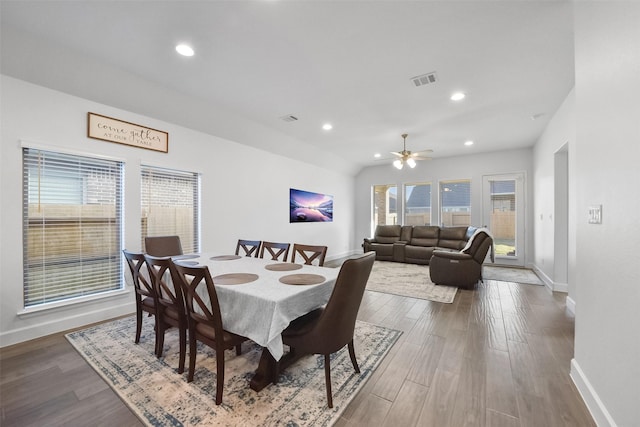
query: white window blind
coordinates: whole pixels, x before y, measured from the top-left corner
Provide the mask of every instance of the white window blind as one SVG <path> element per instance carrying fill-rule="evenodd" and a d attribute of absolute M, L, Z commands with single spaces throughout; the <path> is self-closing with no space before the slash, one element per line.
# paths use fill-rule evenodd
<path fill-rule="evenodd" d="M 123 162 L 53 152 L 30 148 L 23 148 L 23 250 L 24 306 L 28 307 L 115 290 L 122 288 L 121 236 L 122 232 L 122 186 Z"/>
<path fill-rule="evenodd" d="M 456 180 L 454 181 L 444 181 L 440 182 L 440 193 L 441 215 L 440 221 L 443 226 L 469 226 L 471 223 L 471 180 Z"/>
<path fill-rule="evenodd" d="M 141 214 L 142 246 L 144 249 L 144 238 L 149 236 L 179 235 L 184 253 L 194 253 L 199 251 L 199 211 L 200 177 L 199 173 L 180 171 L 142 165 L 141 170 Z"/>

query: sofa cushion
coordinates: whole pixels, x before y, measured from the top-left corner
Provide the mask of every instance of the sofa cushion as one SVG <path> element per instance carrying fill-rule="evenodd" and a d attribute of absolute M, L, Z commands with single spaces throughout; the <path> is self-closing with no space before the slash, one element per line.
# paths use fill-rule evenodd
<path fill-rule="evenodd" d="M 396 242 L 400 239 L 401 231 L 401 225 L 378 225 L 376 228 L 374 240 L 378 243 L 388 244 Z"/>
<path fill-rule="evenodd" d="M 437 226 L 414 226 L 411 239 L 409 244 L 413 246 L 433 247 L 437 246 L 440 228 Z"/>
<path fill-rule="evenodd" d="M 467 239 L 466 238 L 467 228 L 469 228 L 465 226 L 463 227 L 444 227 L 440 229 L 439 239 L 437 246 L 443 248 L 453 249 L 456 250 L 460 250 L 464 248 L 466 244 Z"/>

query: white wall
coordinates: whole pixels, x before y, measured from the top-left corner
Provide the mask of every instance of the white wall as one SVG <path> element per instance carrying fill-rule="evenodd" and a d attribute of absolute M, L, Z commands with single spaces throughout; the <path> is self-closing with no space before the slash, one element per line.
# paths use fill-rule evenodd
<path fill-rule="evenodd" d="M 555 250 L 556 242 L 556 225 L 554 196 L 556 196 L 555 167 L 554 159 L 556 152 L 564 146 L 568 146 L 569 166 L 571 175 L 571 163 L 574 157 L 575 149 L 575 93 L 572 91 L 551 119 L 547 127 L 533 149 L 534 204 L 535 240 L 534 268 L 544 279 L 548 286 L 554 290 L 569 291 L 569 298 L 575 299 L 571 288 L 573 281 L 569 281 L 569 289 L 566 282 L 558 283 L 557 273 L 559 269 L 555 262 L 565 263 L 570 266 L 570 253 L 575 251 L 575 244 L 569 246 L 568 254 L 557 254 Z M 575 190 L 574 183 L 570 179 L 569 186 L 569 228 L 573 224 L 575 215 L 570 214 L 575 208 Z M 566 230 L 559 230 L 573 237 L 573 242 L 575 242 L 575 234 Z"/>
<path fill-rule="evenodd" d="M 571 374 L 600 426 L 640 426 L 640 252 L 637 247 L 640 236 L 640 199 L 638 190 L 640 175 L 640 2 L 575 2 L 576 134 L 576 166 L 575 179 L 578 183 L 577 197 L 576 312 L 575 351 Z M 603 210 L 602 225 L 587 224 L 587 208 L 600 203 Z"/>
<path fill-rule="evenodd" d="M 203 251 L 217 251 L 227 253 L 234 250 L 237 239 L 241 238 L 328 245 L 328 259 L 350 255 L 354 246 L 352 239 L 354 186 L 352 176 L 328 170 L 155 119 L 69 95 L 2 75 L 1 86 L 2 130 L 0 187 L 2 204 L 0 228 L 1 232 L 0 333 L 0 347 L 134 311 L 133 298 L 130 294 L 35 313 L 18 315 L 22 308 L 22 194 L 21 141 L 43 145 L 47 148 L 114 157 L 125 161 L 125 247 L 132 250 L 140 250 L 139 166 L 141 162 L 202 173 L 201 241 Z M 89 111 L 169 132 L 169 154 L 162 153 L 86 138 L 87 115 Z M 329 223 L 290 224 L 288 218 L 290 187 L 334 195 L 334 221 Z"/>
<path fill-rule="evenodd" d="M 356 176 L 355 193 L 356 200 L 355 212 L 356 218 L 354 240 L 360 245 L 364 237 L 371 237 L 373 232 L 371 225 L 372 221 L 371 199 L 373 185 L 396 184 L 399 191 L 405 183 L 432 182 L 432 206 L 437 206 L 435 203 L 439 180 L 471 179 L 471 223 L 475 226 L 484 226 L 487 220 L 482 218 L 482 183 L 484 175 L 524 172 L 526 181 L 525 190 L 526 205 L 525 220 L 525 265 L 530 266 L 533 260 L 533 246 L 532 195 L 532 149 L 521 149 L 444 158 L 421 162 L 413 169 L 406 168 L 398 170 L 392 166 L 390 161 L 384 162 L 379 166 L 365 168 Z"/>

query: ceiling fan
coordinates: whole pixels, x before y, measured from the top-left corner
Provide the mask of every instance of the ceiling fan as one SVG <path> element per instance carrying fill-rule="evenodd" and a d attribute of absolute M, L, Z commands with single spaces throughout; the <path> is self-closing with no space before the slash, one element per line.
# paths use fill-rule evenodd
<path fill-rule="evenodd" d="M 406 149 L 406 137 L 409 135 L 405 133 L 401 135 L 403 139 L 403 150 L 400 152 L 394 152 L 390 153 L 399 157 L 393 161 L 393 165 L 398 169 L 402 169 L 405 163 L 411 168 L 414 168 L 416 165 L 416 160 L 430 160 L 430 157 L 426 157 L 419 155 L 422 153 L 429 153 L 434 150 L 422 150 L 418 152 L 413 153 Z"/>

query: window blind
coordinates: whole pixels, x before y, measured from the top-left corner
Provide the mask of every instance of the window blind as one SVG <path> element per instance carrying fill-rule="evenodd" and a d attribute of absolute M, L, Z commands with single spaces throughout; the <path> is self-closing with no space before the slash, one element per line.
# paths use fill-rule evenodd
<path fill-rule="evenodd" d="M 121 238 L 122 234 L 122 186 L 123 162 L 60 153 L 23 147 L 23 252 L 24 307 L 29 307 L 57 301 L 85 296 L 122 288 Z"/>
<path fill-rule="evenodd" d="M 145 237 L 152 236 L 179 235 L 184 253 L 194 253 L 199 251 L 199 209 L 200 177 L 198 173 L 174 170 L 142 165 L 141 170 L 141 220 L 142 240 L 141 247 L 145 248 L 144 243 Z"/>

